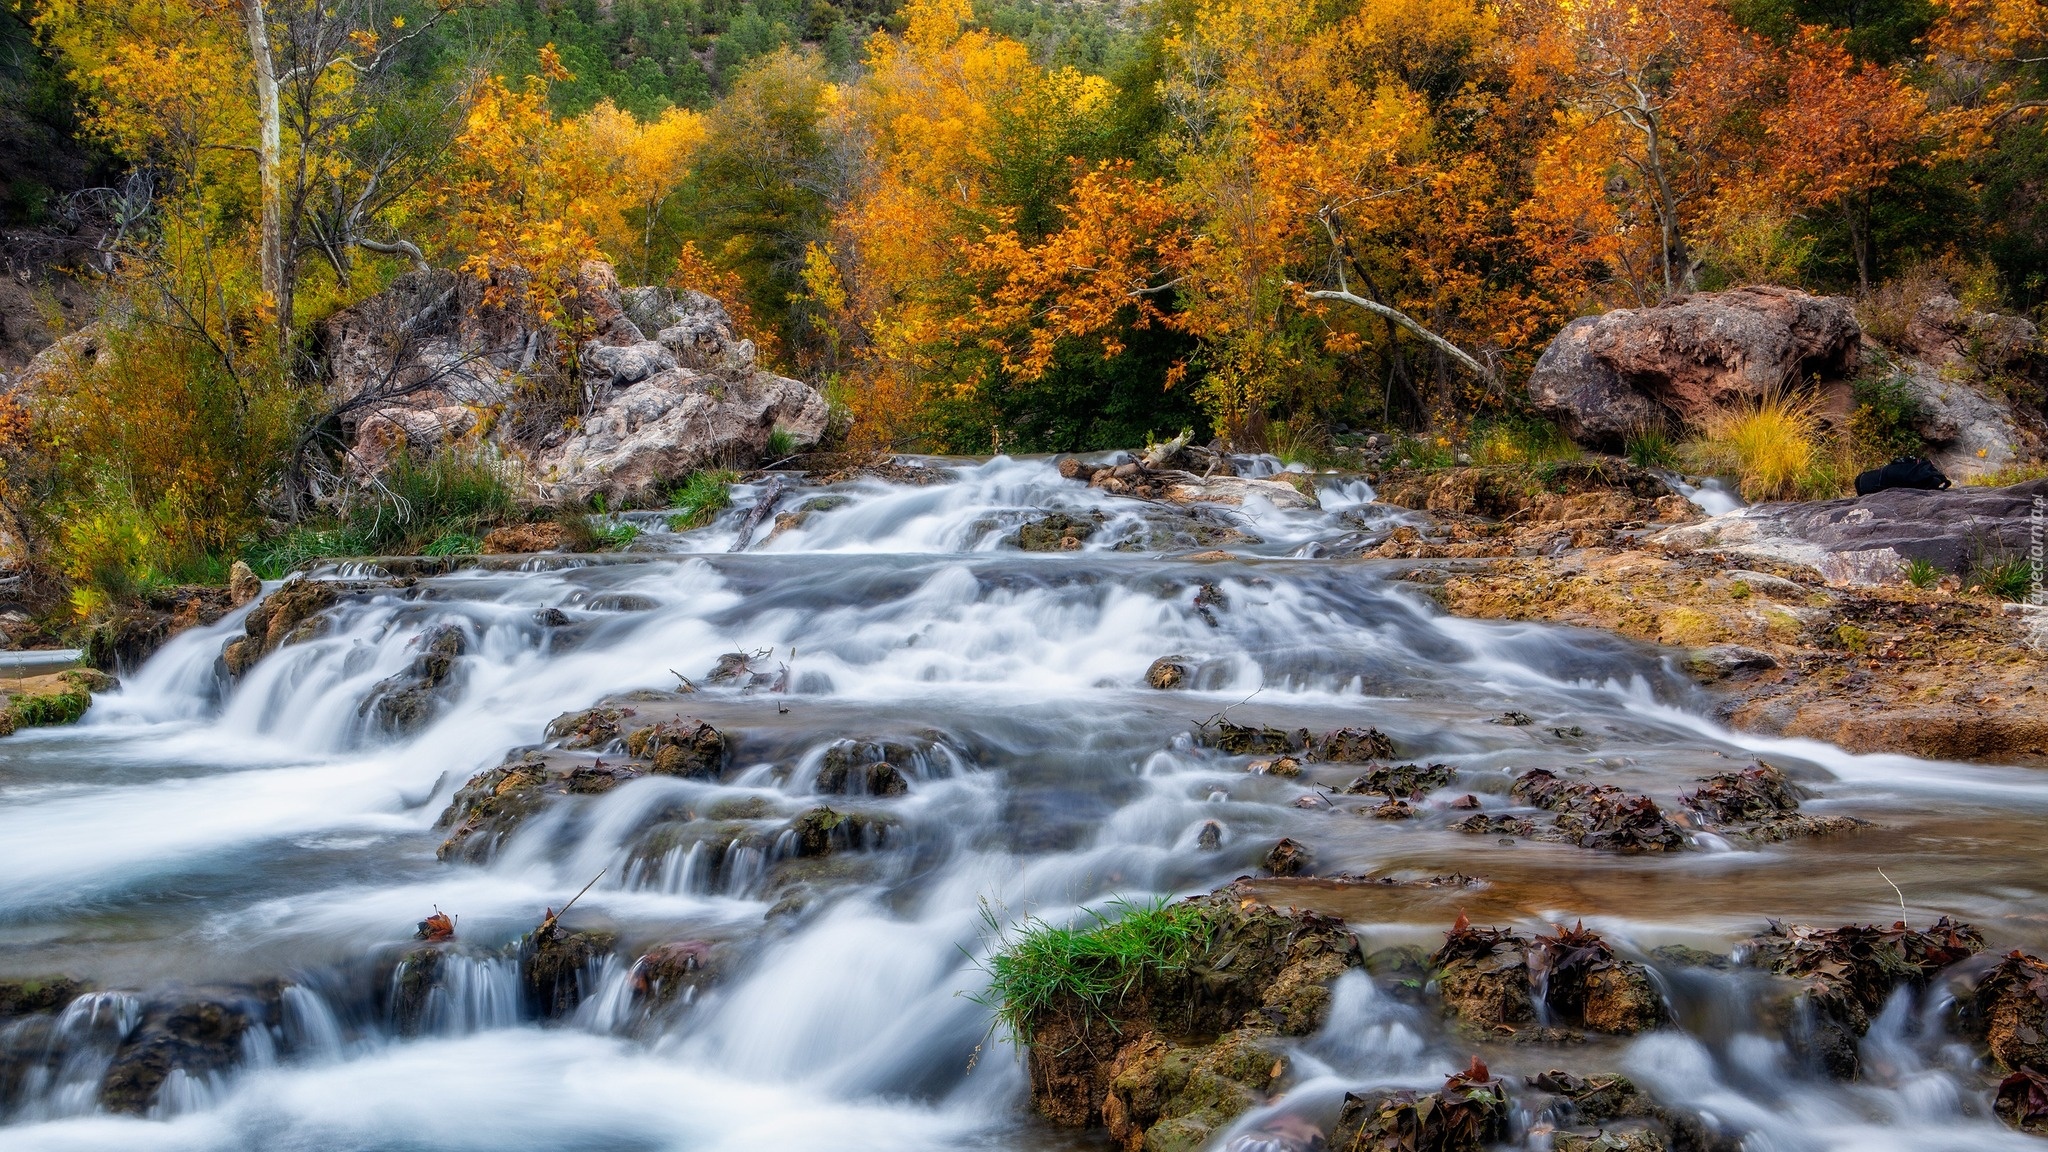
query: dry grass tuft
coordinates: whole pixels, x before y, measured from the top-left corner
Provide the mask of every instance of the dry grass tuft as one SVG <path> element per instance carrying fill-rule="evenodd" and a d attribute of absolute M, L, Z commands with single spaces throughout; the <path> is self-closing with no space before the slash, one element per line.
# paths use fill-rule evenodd
<path fill-rule="evenodd" d="M 1823 440 L 1817 396 L 1796 397 L 1781 392 L 1766 396 L 1753 404 L 1732 406 L 1713 413 L 1702 422 L 1700 438 L 1686 445 L 1686 456 L 1698 470 L 1737 478 L 1742 497 L 1749 501 L 1821 498 L 1837 494 L 1842 484 L 1842 467 Z"/>

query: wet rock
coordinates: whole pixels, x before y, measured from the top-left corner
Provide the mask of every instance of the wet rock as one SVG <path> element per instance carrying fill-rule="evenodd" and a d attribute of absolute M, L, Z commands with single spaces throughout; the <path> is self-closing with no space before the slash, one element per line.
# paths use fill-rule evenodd
<path fill-rule="evenodd" d="M 1758 649 L 1732 644 L 1707 647 L 1690 652 L 1683 663 L 1686 671 L 1702 683 L 1713 683 L 1755 675 L 1779 667 L 1778 659 Z"/>
<path fill-rule="evenodd" d="M 1773 843 L 1794 839 L 1838 834 L 1866 826 L 1868 822 L 1849 816 L 1811 816 L 1797 811 L 1801 798 L 1810 795 L 1773 766 L 1759 762 L 1749 769 L 1707 777 L 1698 790 L 1680 796 L 1680 802 L 1700 815 L 1703 820 L 1725 834 L 1759 843 Z"/>
<path fill-rule="evenodd" d="M 612 707 L 598 707 L 563 715 L 550 722 L 546 729 L 547 737 L 561 742 L 561 746 L 567 749 L 603 749 L 619 738 L 621 720 L 634 714 L 633 709 Z"/>
<path fill-rule="evenodd" d="M 1561 1132 L 1553 1134 L 1551 1146 L 1553 1152 L 1669 1152 L 1671 1146 L 1661 1132 L 1645 1127 L 1632 1127 L 1626 1129 L 1591 1133 Z"/>
<path fill-rule="evenodd" d="M 1527 961 L 1528 941 L 1507 929 L 1472 927 L 1461 914 L 1442 947 L 1429 958 L 1429 967 L 1434 974 L 1446 1010 L 1457 1018 L 1480 1029 L 1512 1029 L 1535 1018 L 1535 1006 L 1531 991 L 1531 975 Z"/>
<path fill-rule="evenodd" d="M 482 537 L 481 546 L 483 553 L 488 555 L 531 554 L 555 551 L 563 548 L 566 535 L 563 525 L 552 521 L 544 521 L 501 526 Z"/>
<path fill-rule="evenodd" d="M 551 607 L 537 610 L 530 615 L 536 626 L 549 629 L 560 628 L 570 625 L 571 621 L 567 614 L 557 608 Z"/>
<path fill-rule="evenodd" d="M 1240 1114 L 1265 1101 L 1265 1094 L 1284 1073 L 1287 1061 L 1269 1025 L 1236 1029 L 1205 1045 L 1177 1046 L 1152 1033 L 1121 1046 L 1108 1073 L 1108 1089 L 1101 1106 L 1103 1122 L 1111 1138 L 1129 1152 L 1196 1152 Z"/>
<path fill-rule="evenodd" d="M 769 653 L 765 651 L 749 653 L 734 652 L 721 655 L 705 679 L 706 684 L 716 686 L 735 686 L 747 690 L 770 687 L 775 683 L 775 674 L 756 665 L 768 657 Z"/>
<path fill-rule="evenodd" d="M 1198 850 L 1211 852 L 1220 850 L 1222 837 L 1222 827 L 1218 822 L 1211 820 L 1204 823 L 1197 837 L 1197 846 Z"/>
<path fill-rule="evenodd" d="M 865 814 L 840 812 L 828 807 L 817 807 L 802 813 L 790 826 L 796 837 L 796 854 L 801 857 L 822 857 L 841 851 L 856 851 L 880 846 L 886 838 L 889 826 L 885 821 Z"/>
<path fill-rule="evenodd" d="M 145 1115 L 157 1102 L 161 1089 L 177 1073 L 202 1081 L 228 1072 L 243 1059 L 243 1034 L 275 1022 L 279 1014 L 276 988 L 219 994 L 199 994 L 145 1004 L 140 1023 L 123 1041 L 102 1080 L 99 1093 L 101 1107 L 118 1114 Z"/>
<path fill-rule="evenodd" d="M 473 776 L 458 792 L 437 820 L 436 828 L 450 828 L 450 833 L 436 851 L 437 858 L 445 861 L 454 858 L 480 862 L 487 859 L 504 837 L 542 806 L 548 778 L 547 765 L 537 752 L 514 753 L 499 767 Z"/>
<path fill-rule="evenodd" d="M 905 795 L 908 790 L 908 783 L 901 771 L 893 765 L 884 762 L 861 765 L 828 763 L 819 773 L 815 790 L 819 793 L 861 795 L 884 798 Z"/>
<path fill-rule="evenodd" d="M 714 978 L 713 945 L 701 939 L 666 943 L 651 949 L 635 961 L 628 976 L 636 1001 L 649 1008 L 657 1010 L 677 1001 L 689 1002 Z"/>
<path fill-rule="evenodd" d="M 2048 1070 L 2048 963 L 2018 951 L 2010 952 L 1978 985 L 1974 994 L 1974 1016 L 1984 1033 L 1991 1056 L 2004 1068 L 2014 1072 L 2027 1067 Z"/>
<path fill-rule="evenodd" d="M 231 565 L 228 581 L 229 598 L 233 606 L 239 607 L 252 601 L 262 594 L 262 581 L 245 561 L 238 559 Z"/>
<path fill-rule="evenodd" d="M 1007 541 L 1022 550 L 1032 552 L 1049 552 L 1078 550 L 1102 525 L 1103 519 L 1099 513 L 1078 517 L 1064 513 L 1057 512 L 1022 525 Z"/>
<path fill-rule="evenodd" d="M 723 770 L 728 752 L 728 742 L 724 734 L 704 722 L 690 719 L 661 722 L 634 730 L 627 736 L 627 750 L 634 759 L 651 761 L 650 771 L 659 775 L 706 779 L 716 778 Z"/>
<path fill-rule="evenodd" d="M 1193 664 L 1190 658 L 1179 656 L 1157 658 L 1148 668 L 1145 674 L 1146 683 L 1154 689 L 1169 690 L 1185 686 L 1192 673 Z"/>
<path fill-rule="evenodd" d="M 380 731 L 401 734 L 415 732 L 432 720 L 446 703 L 446 689 L 458 669 L 457 660 L 468 650 L 463 630 L 453 625 L 439 625 L 413 641 L 419 651 L 405 669 L 376 685 L 357 711 L 359 715 L 371 717 Z"/>
<path fill-rule="evenodd" d="M 1661 998 L 1643 965 L 1618 958 L 1600 936 L 1580 925 L 1535 938 L 1529 952 L 1530 976 L 1552 1010 L 1567 1021 L 1581 1023 L 1590 1030 L 1612 1034 L 1630 1035 L 1654 1028 L 1666 1018 Z"/>
<path fill-rule="evenodd" d="M 1281 756 L 1270 760 L 1262 760 L 1254 761 L 1247 765 L 1247 772 L 1258 775 L 1271 775 L 1286 778 L 1295 778 L 1302 774 L 1302 763 L 1298 758 L 1291 756 Z"/>
<path fill-rule="evenodd" d="M 1680 802 L 1716 824 L 1734 824 L 1760 821 L 1794 811 L 1798 808 L 1802 792 L 1774 766 L 1760 762 L 1739 772 L 1723 773 L 1703 779 L 1701 787 L 1680 797 Z"/>
<path fill-rule="evenodd" d="M 2048 1135 L 2048 1074 L 2030 1066 L 2016 1071 L 2002 1080 L 1996 1089 L 1994 1107 L 1996 1115 L 2010 1127 L 2035 1135 Z"/>
<path fill-rule="evenodd" d="M 519 958 L 522 988 L 529 1012 L 542 1019 L 555 1019 L 572 1014 L 584 997 L 596 990 L 592 982 L 597 967 L 612 951 L 617 938 L 614 933 L 595 931 L 568 931 L 549 924 L 522 939 Z"/>
<path fill-rule="evenodd" d="M 1477 1152 L 1509 1136 L 1510 1105 L 1504 1084 L 1492 1078 L 1485 1065 L 1475 1057 L 1467 1071 L 1451 1075 L 1441 1091 L 1420 1096 L 1411 1090 L 1388 1090 L 1359 1095 L 1348 1093 L 1332 1134 L 1331 1147 L 1352 1152 Z"/>
<path fill-rule="evenodd" d="M 1597 785 L 1567 780 L 1546 769 L 1534 769 L 1515 779 L 1510 794 L 1524 803 L 1557 813 L 1549 830 L 1555 837 L 1582 847 L 1630 853 L 1677 851 L 1688 845 L 1683 832 L 1664 817 L 1656 803 L 1645 795 L 1628 793 L 1612 785 Z"/>
<path fill-rule="evenodd" d="M 1531 838 L 1537 833 L 1534 821 L 1525 818 L 1505 815 L 1489 815 L 1481 813 L 1456 821 L 1450 826 L 1453 830 L 1469 834 L 1521 838 Z"/>
<path fill-rule="evenodd" d="M 1741 952 L 1748 963 L 1801 982 L 1792 1006 L 1794 1020 L 1789 1039 L 1798 1052 L 1836 1078 L 1853 1079 L 1860 1068 L 1856 1041 L 1867 1031 L 1870 1019 L 1901 984 L 1924 988 L 1938 972 L 1979 952 L 1983 946 L 1982 936 L 1970 926 L 1942 918 L 1925 931 L 1910 929 L 1902 921 L 1889 928 L 1855 925 L 1826 930 L 1773 922 L 1769 931 L 1748 941 Z"/>
<path fill-rule="evenodd" d="M 1448 786 L 1457 776 L 1456 770 L 1445 764 L 1432 763 L 1425 767 L 1412 764 L 1375 768 L 1352 780 L 1345 788 L 1346 794 L 1413 798 Z"/>
<path fill-rule="evenodd" d="M 1375 728 L 1346 727 L 1334 730 L 1324 734 L 1312 743 L 1315 759 L 1326 762 L 1347 763 L 1360 763 L 1393 758 L 1397 753 L 1392 739 Z"/>
<path fill-rule="evenodd" d="M 1263 862 L 1265 868 L 1272 876 L 1285 877 L 1298 875 L 1311 863 L 1311 855 L 1305 847 L 1290 838 L 1282 838 L 1266 855 Z"/>
<path fill-rule="evenodd" d="M 1158 1130 L 1162 1139 L 1193 1140 L 1173 1147 L 1197 1147 L 1214 1118 L 1240 1098 L 1232 1085 L 1257 1093 L 1282 1073 L 1269 1058 L 1255 1068 L 1250 1054 L 1265 1051 L 1266 1036 L 1308 1036 L 1328 1019 L 1329 983 L 1360 962 L 1356 942 L 1337 920 L 1306 912 L 1271 908 L 1235 886 L 1169 906 L 1190 932 L 1187 953 L 1166 964 L 1144 963 L 1130 978 L 1126 993 L 1114 999 L 1094 1000 L 1062 989 L 1017 1024 L 1027 1048 L 1027 1068 L 1035 1107 L 1055 1123 L 1077 1127 L 1108 1122 L 1113 1070 L 1127 1073 L 1117 1095 L 1125 1132 Z M 1176 1109 L 1190 1124 L 1160 1129 L 1160 1122 Z"/>
<path fill-rule="evenodd" d="M 904 795 L 909 791 L 908 778 L 892 759 L 912 764 L 921 753 L 908 745 L 891 742 L 842 741 L 826 749 L 814 786 L 816 793 L 862 795 L 887 798 Z"/>
<path fill-rule="evenodd" d="M 1202 724 L 1197 731 L 1197 741 L 1232 755 L 1279 755 L 1307 750 L 1311 738 L 1306 729 L 1287 732 L 1276 728 L 1239 725 L 1219 717 L 1213 724 Z"/>
<path fill-rule="evenodd" d="M 35 1013 L 54 1012 L 60 1010 L 81 994 L 90 990 L 90 986 L 80 981 L 66 977 L 0 980 L 0 1020 Z"/>
<path fill-rule="evenodd" d="M 1416 809 L 1404 799 L 1390 799 L 1379 805 L 1368 808 L 1361 807 L 1359 811 L 1375 819 L 1390 820 L 1404 820 L 1413 818 L 1418 814 Z"/>
<path fill-rule="evenodd" d="M 338 602 L 345 592 L 359 591 L 360 587 L 326 581 L 299 578 L 290 580 L 274 591 L 252 610 L 245 620 L 244 635 L 228 641 L 223 646 L 221 658 L 229 677 L 239 678 L 258 661 L 283 646 L 315 638 L 322 633 L 321 614 Z"/>

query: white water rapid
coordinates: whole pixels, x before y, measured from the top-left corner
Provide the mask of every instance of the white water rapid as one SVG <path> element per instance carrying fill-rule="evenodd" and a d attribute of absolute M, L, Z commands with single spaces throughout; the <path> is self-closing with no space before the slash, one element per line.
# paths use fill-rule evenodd
<path fill-rule="evenodd" d="M 0 977 L 69 974 L 99 989 L 8 1040 L 0 1082 L 0 1148 L 30 1150 L 916 1150 L 1108 1148 L 1107 1138 L 1057 1129 L 1031 1115 L 1022 1065 L 980 1002 L 992 919 L 1065 921 L 1112 903 L 1206 892 L 1249 872 L 1282 835 L 1312 847 L 1325 874 L 1471 874 L 1490 884 L 1478 896 L 1364 885 L 1345 916 L 1367 949 L 1437 942 L 1459 911 L 1537 926 L 1580 918 L 1656 968 L 1678 1026 L 1496 1067 L 1523 1075 L 1556 1065 L 1614 1070 L 1709 1118 L 1751 1152 L 1989 1149 L 2034 1145 L 1994 1120 L 1969 1048 L 1947 1032 L 1940 989 L 1899 997 L 1864 1037 L 1864 1078 L 1839 1084 L 1791 1057 L 1741 971 L 1675 966 L 1650 954 L 1674 943 L 1721 953 L 1774 918 L 1824 925 L 1956 915 L 2003 947 L 2040 947 L 2045 786 L 2027 769 L 1933 763 L 1729 733 L 1663 655 L 1601 634 L 1448 618 L 1392 563 L 1338 559 L 1410 515 L 1375 504 L 1363 482 L 1321 479 L 1320 508 L 1284 510 L 1256 501 L 1190 516 L 1063 481 L 1043 459 L 927 460 L 936 482 L 792 486 L 776 506 L 803 521 L 730 552 L 763 485 L 743 486 L 716 524 L 678 535 L 648 512 L 631 553 L 483 566 L 377 584 L 231 683 L 216 662 L 246 613 L 177 636 L 73 728 L 26 731 L 0 742 Z M 1413 760 L 1447 763 L 1494 809 L 1517 770 L 1575 765 L 1665 802 L 1692 781 L 1763 754 L 1821 794 L 1808 809 L 1874 821 L 1853 839 L 1627 858 L 1298 805 L 1313 789 L 1197 744 L 1194 727 L 1224 712 L 1285 729 L 1375 725 Z M 537 812 L 481 862 L 436 860 L 437 819 L 466 780 L 537 744 L 555 716 L 641 691 L 669 701 L 681 677 L 701 687 L 682 706 L 733 739 L 733 761 L 716 781 L 647 776 Z M 1347 1090 L 1382 1083 L 1433 1089 L 1472 1052 L 1439 1018 L 1357 971 L 1341 979 L 1328 1025 L 1299 1043 L 1288 1092 L 1237 1129 L 1283 1109 L 1329 1123 Z M 173 1068 L 142 1115 L 109 1112 L 100 1095 L 121 1044 L 160 1009 L 198 1000 L 250 1007 L 231 1064 Z M 897 743 L 904 795 L 832 796 L 834 807 L 875 815 L 887 832 L 816 867 L 791 855 L 789 820 L 813 806 L 826 751 L 844 740 Z M 617 934 L 616 954 L 584 969 L 575 1011 L 544 1023 L 522 995 L 512 944 L 602 870 L 565 923 Z M 364 703 L 449 625 L 464 643 L 432 718 L 403 737 L 378 730 Z M 713 976 L 658 1014 L 634 1008 L 633 957 L 671 942 L 701 942 Z M 1070 551 L 1025 554 L 1005 538 L 1049 509 L 1101 523 Z M 458 944 L 429 976 L 406 965 L 415 923 L 437 908 L 456 916 Z M 759 651 L 787 692 L 706 685 L 722 653 Z M 1147 665 L 1168 654 L 1189 659 L 1191 689 L 1148 689 Z M 1237 560 L 1187 559 L 1229 530 Z M 1541 1117 L 1523 1117 L 1523 1146 L 1547 1148 Z"/>

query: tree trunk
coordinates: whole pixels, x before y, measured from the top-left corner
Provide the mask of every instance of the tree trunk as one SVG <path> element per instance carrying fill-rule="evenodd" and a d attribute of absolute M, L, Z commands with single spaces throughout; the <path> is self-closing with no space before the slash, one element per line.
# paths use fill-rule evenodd
<path fill-rule="evenodd" d="M 259 125 L 260 235 L 260 262 L 261 286 L 277 310 L 280 346 L 289 345 L 292 317 L 292 288 L 285 271 L 279 167 L 281 150 L 281 120 L 280 99 L 263 0 L 242 0 L 243 16 L 251 49 Z"/>
<path fill-rule="evenodd" d="M 1643 129 L 1646 139 L 1646 161 L 1656 185 L 1661 234 L 1664 294 L 1667 299 L 1681 291 L 1690 291 L 1692 280 L 1689 255 L 1679 226 L 1676 200 L 1663 161 L 1659 127 L 1653 113 L 1646 114 Z"/>

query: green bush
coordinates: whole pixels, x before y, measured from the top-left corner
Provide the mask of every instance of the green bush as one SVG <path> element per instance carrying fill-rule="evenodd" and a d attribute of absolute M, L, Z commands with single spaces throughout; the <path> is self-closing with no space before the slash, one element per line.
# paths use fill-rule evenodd
<path fill-rule="evenodd" d="M 2028 598 L 2034 587 L 2034 570 L 2030 560 L 2025 557 L 2002 557 L 1978 562 L 1973 575 L 1973 581 L 1991 595 L 2010 601 L 2022 601 Z"/>
<path fill-rule="evenodd" d="M 1475 424 L 1469 440 L 1469 452 L 1475 464 L 1484 465 L 1538 464 L 1579 459 L 1583 452 L 1558 426 L 1546 421 L 1517 418 L 1500 418 Z"/>
<path fill-rule="evenodd" d="M 1896 376 L 1859 379 L 1853 386 L 1854 407 L 1849 420 L 1850 447 L 1858 468 L 1875 467 L 1901 456 L 1920 455 L 1926 447 L 1916 428 L 1921 416 L 1920 406 L 1906 379 Z"/>
<path fill-rule="evenodd" d="M 1166 903 L 1163 899 L 1143 906 L 1119 900 L 1110 907 L 1115 917 L 1089 910 L 1090 925 L 1061 928 L 1031 917 L 1006 933 L 987 906 L 982 915 L 999 947 L 982 963 L 991 984 L 976 1000 L 996 1010 L 999 1022 L 1018 1043 L 1029 1041 L 1039 1015 L 1064 998 L 1076 999 L 1089 1013 L 1103 1013 L 1111 1002 L 1133 991 L 1147 971 L 1179 969 L 1209 938 L 1214 927 L 1199 906 Z"/>

